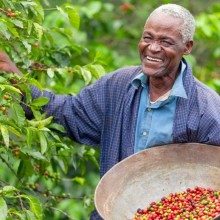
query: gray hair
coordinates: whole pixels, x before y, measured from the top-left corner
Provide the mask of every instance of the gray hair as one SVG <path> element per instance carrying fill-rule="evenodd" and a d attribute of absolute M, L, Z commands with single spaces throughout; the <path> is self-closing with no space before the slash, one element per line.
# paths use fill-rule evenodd
<path fill-rule="evenodd" d="M 188 41 L 189 41 L 193 40 L 195 29 L 195 20 L 192 14 L 185 8 L 179 5 L 175 4 L 164 4 L 155 9 L 150 15 L 149 18 L 154 12 L 164 13 L 171 16 L 182 19 L 183 21 L 183 23 L 181 27 L 181 34 L 183 39 L 183 43 L 185 43 Z"/>

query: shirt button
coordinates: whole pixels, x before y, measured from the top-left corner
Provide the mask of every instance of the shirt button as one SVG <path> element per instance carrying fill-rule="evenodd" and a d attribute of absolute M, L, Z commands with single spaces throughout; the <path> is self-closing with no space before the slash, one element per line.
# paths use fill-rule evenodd
<path fill-rule="evenodd" d="M 150 112 L 151 110 L 151 108 L 147 108 L 147 111 Z"/>
<path fill-rule="evenodd" d="M 144 136 L 146 136 L 148 134 L 145 130 L 142 134 Z"/>

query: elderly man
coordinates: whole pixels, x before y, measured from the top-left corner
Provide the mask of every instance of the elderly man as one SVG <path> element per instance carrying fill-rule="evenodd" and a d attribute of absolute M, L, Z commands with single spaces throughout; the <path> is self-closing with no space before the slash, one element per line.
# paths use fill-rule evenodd
<path fill-rule="evenodd" d="M 139 52 L 142 65 L 138 66 L 128 67 L 117 70 L 101 78 L 92 85 L 85 88 L 76 96 L 56 95 L 50 92 L 44 91 L 44 96 L 49 97 L 50 101 L 44 108 L 48 116 L 53 115 L 56 122 L 62 124 L 65 128 L 68 135 L 73 139 L 81 143 L 93 146 L 100 146 L 101 150 L 101 157 L 100 162 L 101 172 L 101 176 L 117 163 L 123 159 L 134 153 L 153 146 L 171 143 L 180 143 L 193 142 L 220 145 L 220 122 L 219 118 L 220 112 L 220 99 L 218 95 L 194 77 L 190 66 L 183 57 L 191 52 L 193 45 L 193 38 L 195 27 L 195 22 L 193 17 L 188 10 L 178 5 L 172 4 L 167 4 L 159 7 L 153 11 L 147 19 L 139 45 Z M 33 99 L 39 97 L 41 94 L 37 88 L 33 87 L 32 92 Z M 90 219 L 101 219 L 95 211 Z M 0 69 L 10 71 L 10 68 L 0 65 Z M 0 54 L 1 61 L 6 54 Z M 13 65 L 9 59 L 8 66 Z"/>

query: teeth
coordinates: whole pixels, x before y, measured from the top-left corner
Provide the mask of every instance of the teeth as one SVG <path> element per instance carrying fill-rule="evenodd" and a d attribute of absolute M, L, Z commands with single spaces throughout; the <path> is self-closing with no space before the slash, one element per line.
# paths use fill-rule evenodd
<path fill-rule="evenodd" d="M 161 60 L 162 59 L 153 58 L 149 56 L 148 56 L 144 58 L 152 61 L 160 62 Z"/>

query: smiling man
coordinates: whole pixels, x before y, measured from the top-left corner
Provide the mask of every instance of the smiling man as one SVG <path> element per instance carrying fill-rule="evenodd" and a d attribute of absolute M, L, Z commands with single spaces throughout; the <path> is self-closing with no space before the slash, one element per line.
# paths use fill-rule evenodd
<path fill-rule="evenodd" d="M 146 22 L 139 46 L 140 57 L 142 65 L 123 68 L 108 74 L 82 90 L 77 96 L 57 95 L 44 90 L 43 96 L 49 97 L 50 101 L 43 110 L 47 113 L 47 116 L 53 115 L 56 122 L 64 126 L 69 137 L 78 142 L 93 146 L 99 146 L 101 154 L 100 161 L 100 171 L 102 176 L 113 166 L 120 161 L 134 153 L 161 144 L 193 142 L 220 145 L 220 100 L 219 95 L 199 81 L 194 77 L 190 66 L 183 57 L 191 52 L 193 45 L 193 37 L 195 29 L 195 21 L 190 12 L 181 6 L 173 4 L 167 4 L 161 6 L 152 12 Z M 6 71 L 11 70 L 20 74 L 19 70 L 12 68 L 12 63 L 5 54 L 0 53 L 0 69 Z M 36 88 L 32 86 L 32 95 L 35 99 L 43 94 Z M 95 220 L 101 219 L 95 211 L 90 219 Z M 27 114 L 32 114 L 27 108 Z"/>
<path fill-rule="evenodd" d="M 186 89 L 184 88 L 183 81 L 183 75 L 188 65 L 183 58 L 183 55 L 187 55 L 191 52 L 193 45 L 193 37 L 195 29 L 195 20 L 189 11 L 177 5 L 170 4 L 160 6 L 151 13 L 146 22 L 142 36 L 139 45 L 140 58 L 142 62 L 142 73 L 138 75 L 133 83 L 138 87 L 137 83 L 141 83 L 142 89 L 136 130 L 135 147 L 135 153 L 146 148 L 160 144 L 173 143 L 173 129 L 177 100 L 187 99 Z"/>

